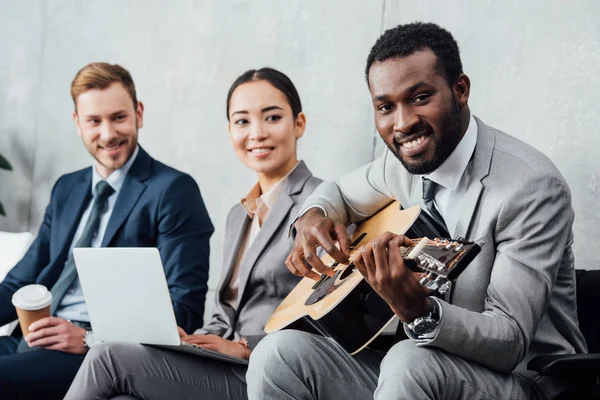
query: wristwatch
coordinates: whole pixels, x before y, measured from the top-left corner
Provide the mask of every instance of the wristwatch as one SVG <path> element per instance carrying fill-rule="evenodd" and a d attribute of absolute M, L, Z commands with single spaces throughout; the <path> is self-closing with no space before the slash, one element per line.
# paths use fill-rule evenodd
<path fill-rule="evenodd" d="M 86 330 L 86 332 L 83 337 L 83 346 L 88 350 L 92 347 L 93 343 L 93 332 L 90 330 Z"/>
<path fill-rule="evenodd" d="M 411 322 L 407 324 L 407 328 L 414 333 L 417 337 L 423 335 L 433 332 L 439 324 L 440 316 L 438 301 L 430 297 L 432 308 L 430 312 L 424 316 L 417 318 Z"/>

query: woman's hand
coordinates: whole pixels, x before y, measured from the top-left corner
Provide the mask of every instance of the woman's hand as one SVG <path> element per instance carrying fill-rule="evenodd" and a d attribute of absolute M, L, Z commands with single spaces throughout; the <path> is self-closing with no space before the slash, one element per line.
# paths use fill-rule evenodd
<path fill-rule="evenodd" d="M 182 336 L 181 338 L 183 342 L 196 345 L 208 349 L 212 350 L 235 357 L 248 360 L 251 352 L 250 349 L 241 343 L 225 339 L 219 336 L 211 334 L 205 335 L 201 335 L 191 334 L 193 335 Z"/>

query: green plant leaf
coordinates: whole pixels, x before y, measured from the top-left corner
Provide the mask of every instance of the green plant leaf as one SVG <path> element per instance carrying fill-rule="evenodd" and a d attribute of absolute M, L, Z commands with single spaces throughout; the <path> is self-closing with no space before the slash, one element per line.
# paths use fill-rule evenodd
<path fill-rule="evenodd" d="M 4 216 L 6 215 L 2 203 L 0 203 L 0 215 Z"/>
<path fill-rule="evenodd" d="M 1 155 L 0 156 L 0 169 L 11 170 L 12 170 L 12 167 L 8 160 Z"/>

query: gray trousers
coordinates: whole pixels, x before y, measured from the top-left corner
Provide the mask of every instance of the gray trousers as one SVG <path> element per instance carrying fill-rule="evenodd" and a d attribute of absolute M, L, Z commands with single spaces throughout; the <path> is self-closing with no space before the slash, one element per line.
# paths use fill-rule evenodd
<path fill-rule="evenodd" d="M 302 332 L 289 330 L 271 334 L 261 341 L 251 355 L 249 368 L 246 376 L 249 400 L 282 399 L 296 400 L 365 399 L 393 400 L 398 399 L 538 399 L 537 390 L 529 380 L 516 374 L 502 374 L 435 348 L 417 347 L 413 341 L 407 340 L 398 343 L 386 354 L 367 349 L 352 357 L 332 340 Z"/>
<path fill-rule="evenodd" d="M 246 399 L 245 366 L 230 364 L 190 354 L 176 352 L 164 349 L 136 344 L 116 343 L 106 343 L 95 346 L 89 351 L 66 396 L 66 400 L 110 399 L 116 397 L 121 400 L 135 398 L 147 400 L 160 399 L 229 400 Z"/>

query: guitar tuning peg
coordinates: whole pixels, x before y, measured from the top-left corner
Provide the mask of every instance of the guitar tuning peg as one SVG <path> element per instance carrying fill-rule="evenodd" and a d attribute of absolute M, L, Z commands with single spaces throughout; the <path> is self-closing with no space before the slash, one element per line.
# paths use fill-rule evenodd
<path fill-rule="evenodd" d="M 441 281 L 440 282 L 437 290 L 440 294 L 444 294 L 451 288 L 452 284 L 451 282 L 445 279 L 437 279 Z"/>
<path fill-rule="evenodd" d="M 445 294 L 451 287 L 452 283 L 448 280 L 442 276 L 438 276 L 436 279 L 427 283 L 427 287 L 433 291 L 437 291 L 441 294 Z"/>
<path fill-rule="evenodd" d="M 425 287 L 430 287 L 428 286 L 432 283 L 431 279 L 432 277 L 432 273 L 428 273 L 428 274 L 423 276 L 420 280 L 420 284 Z"/>
<path fill-rule="evenodd" d="M 433 291 L 437 291 L 439 286 L 436 279 L 432 281 L 428 282 L 426 286 L 429 289 Z"/>

